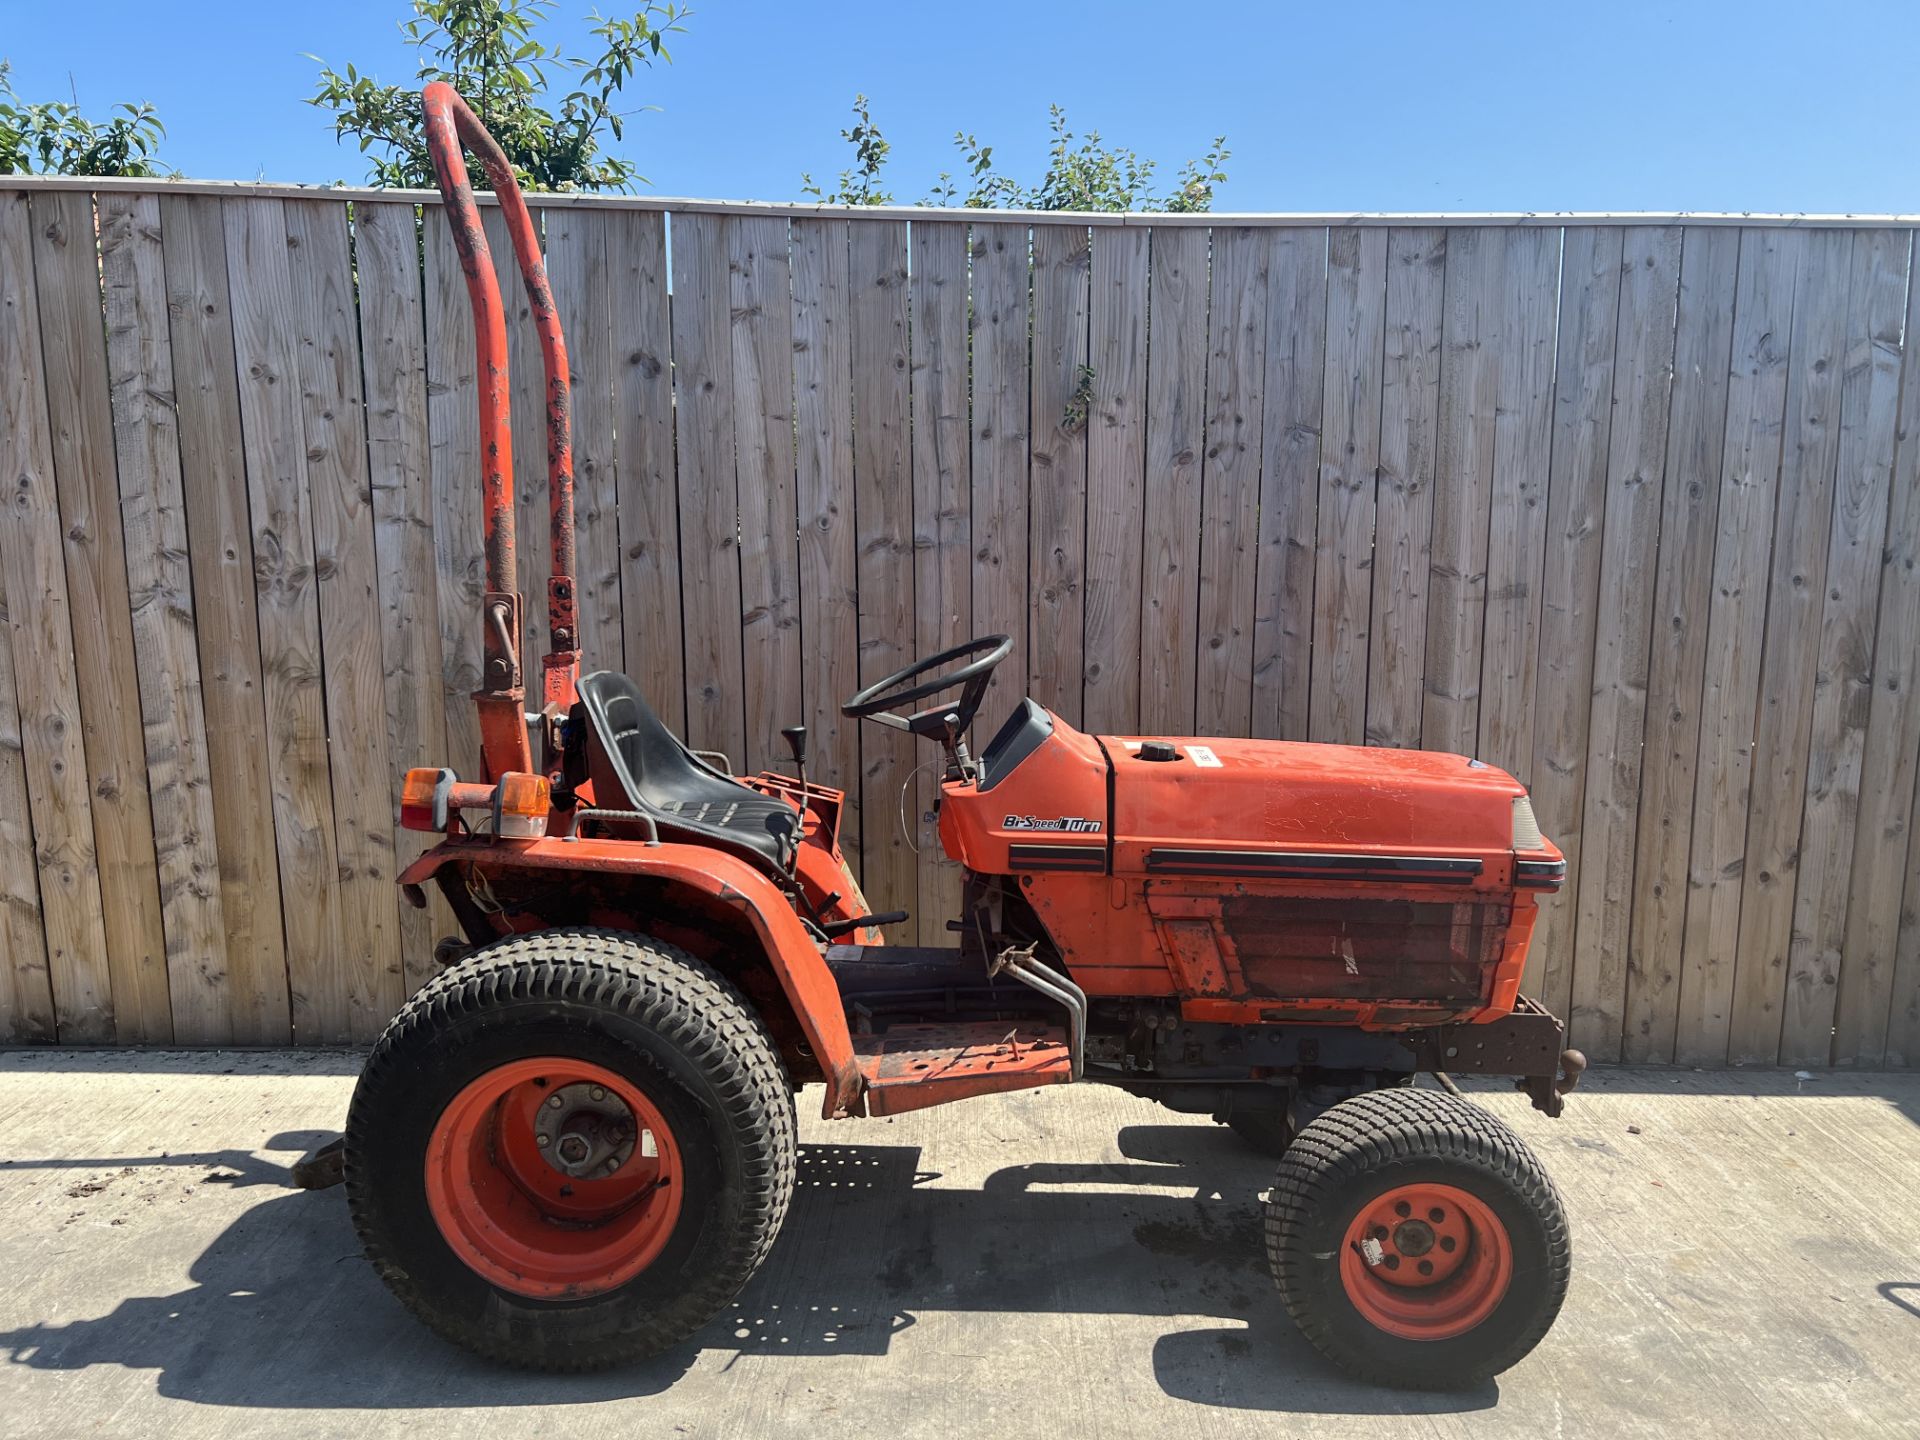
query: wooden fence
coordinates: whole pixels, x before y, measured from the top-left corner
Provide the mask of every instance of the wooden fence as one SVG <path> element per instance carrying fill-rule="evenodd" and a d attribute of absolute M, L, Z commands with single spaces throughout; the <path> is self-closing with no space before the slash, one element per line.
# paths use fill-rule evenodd
<path fill-rule="evenodd" d="M 957 889 L 932 832 L 927 754 L 836 712 L 863 680 L 977 632 L 1020 637 L 1003 679 L 1090 730 L 1244 734 L 1464 750 L 1516 772 L 1572 861 L 1573 884 L 1549 905 L 1529 983 L 1599 1059 L 1920 1064 L 1920 846 L 1909 845 L 1920 743 L 1920 363 L 1907 363 L 1913 223 L 1653 217 L 1070 217 L 556 200 L 538 212 L 576 371 L 582 637 L 592 665 L 626 668 L 692 741 L 755 768 L 780 758 L 779 725 L 810 725 L 817 773 L 853 791 L 850 843 L 875 905 L 913 908 L 930 942 Z M 365 1041 L 427 972 L 439 918 L 398 904 L 393 875 L 419 842 L 394 828 L 395 777 L 413 764 L 473 766 L 481 572 L 472 337 L 461 279 L 438 207 L 406 195 L 0 180 L 0 882 L 0 1038 L 87 1043 Z M 512 331 L 524 588 L 540 594 L 545 531 L 537 356 L 523 311 Z"/>

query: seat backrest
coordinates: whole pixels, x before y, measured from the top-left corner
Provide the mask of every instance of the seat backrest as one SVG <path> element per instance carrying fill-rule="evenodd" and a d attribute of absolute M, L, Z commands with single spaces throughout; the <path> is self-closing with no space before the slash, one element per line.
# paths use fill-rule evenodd
<path fill-rule="evenodd" d="M 668 804 L 676 797 L 665 791 L 690 768 L 716 779 L 733 781 L 699 760 L 659 719 L 632 678 L 618 672 L 602 671 L 581 679 L 576 690 L 600 736 L 617 749 L 621 773 L 615 777 L 632 802 L 649 807 Z M 595 775 L 596 793 L 603 793 L 601 777 Z"/>

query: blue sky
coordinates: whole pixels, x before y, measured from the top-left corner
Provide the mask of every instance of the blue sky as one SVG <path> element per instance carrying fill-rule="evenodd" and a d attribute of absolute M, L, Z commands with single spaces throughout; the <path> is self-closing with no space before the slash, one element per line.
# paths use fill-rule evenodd
<path fill-rule="evenodd" d="M 889 174 L 902 199 L 920 199 L 938 171 L 956 167 L 953 131 L 972 130 L 1023 180 L 1038 176 L 1050 101 L 1064 104 L 1073 123 L 1160 159 L 1164 176 L 1224 131 L 1234 152 L 1218 210 L 1657 210 L 1920 211 L 1920 159 L 1909 77 L 1920 34 L 1920 4 L 1642 4 L 1302 3 L 909 3 L 698 0 L 672 64 L 640 77 L 634 102 L 662 107 L 633 117 L 623 146 L 659 194 L 794 199 L 802 170 L 835 175 L 848 161 L 838 134 L 855 91 L 865 90 L 894 152 Z M 366 172 L 359 154 L 334 142 L 326 116 L 304 103 L 316 68 L 303 51 L 403 82 L 413 71 L 396 29 L 406 0 L 313 0 L 296 4 L 0 0 L 0 50 L 26 98 L 66 98 L 70 79 L 90 112 L 125 98 L 155 102 L 170 130 L 163 157 L 192 177 L 358 182 Z M 567 39 L 584 39 L 590 0 L 560 0 L 555 27 Z"/>

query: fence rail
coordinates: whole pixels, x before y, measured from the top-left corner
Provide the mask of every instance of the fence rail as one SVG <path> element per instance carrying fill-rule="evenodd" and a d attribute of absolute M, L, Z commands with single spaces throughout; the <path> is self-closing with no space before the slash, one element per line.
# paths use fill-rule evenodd
<path fill-rule="evenodd" d="M 1911 845 L 1920 732 L 1920 364 L 1911 361 L 1913 217 L 1541 216 L 1081 217 L 541 198 L 537 213 L 575 368 L 581 634 L 590 664 L 627 669 L 694 743 L 758 768 L 780 757 L 779 726 L 808 723 L 821 773 L 853 792 L 849 842 L 874 905 L 913 908 L 930 943 L 958 893 L 931 826 L 933 778 L 905 739 L 841 719 L 836 705 L 864 681 L 979 631 L 1019 637 L 1001 682 L 1098 731 L 1244 734 L 1464 750 L 1521 775 L 1574 870 L 1541 924 L 1529 983 L 1600 1059 L 1913 1065 L 1920 1062 L 1920 846 Z M 367 1040 L 426 972 L 443 916 L 399 904 L 392 877 L 418 844 L 394 825 L 397 775 L 410 764 L 474 765 L 481 559 L 473 349 L 459 268 L 436 204 L 390 191 L 0 180 L 0 944 L 0 1039 L 125 1044 Z M 515 427 L 530 436 L 540 420 L 539 358 L 524 314 L 512 326 Z M 540 446 L 516 452 L 522 534 L 545 534 Z M 525 544 L 522 587 L 540 594 L 542 544 Z"/>

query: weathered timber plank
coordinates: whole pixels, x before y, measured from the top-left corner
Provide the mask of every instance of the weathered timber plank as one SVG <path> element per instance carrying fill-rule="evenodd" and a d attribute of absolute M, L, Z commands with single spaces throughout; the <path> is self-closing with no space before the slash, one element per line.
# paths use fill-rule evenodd
<path fill-rule="evenodd" d="M 284 1045 L 291 1036 L 290 1001 L 271 790 L 272 764 L 266 734 L 253 537 L 249 508 L 222 201 L 209 198 L 163 196 L 160 204 L 186 523 L 226 945 L 228 1003 L 235 1043 Z"/>
<path fill-rule="evenodd" d="M 1389 232 L 1380 451 L 1367 690 L 1366 741 L 1373 744 L 1415 748 L 1420 742 L 1426 639 L 1446 251 L 1444 229 L 1396 229 Z"/>
<path fill-rule="evenodd" d="M 1749 230 L 1742 239 L 1724 453 L 1721 474 L 1704 674 L 1674 1058 L 1683 1063 L 1725 1063 L 1730 1032 L 1735 958 L 1746 844 L 1754 716 L 1759 697 L 1769 558 L 1772 546 L 1789 376 L 1789 347 L 1796 277 L 1811 236 Z"/>
<path fill-rule="evenodd" d="M 910 663 L 915 632 L 915 597 L 908 315 L 908 227 L 896 221 L 851 226 L 849 276 L 860 682 L 867 685 Z M 918 891 L 917 861 L 899 818 L 900 795 L 921 755 L 913 736 L 867 724 L 861 736 L 860 799 L 863 891 L 874 910 L 913 909 Z"/>
<path fill-rule="evenodd" d="M 1635 847 L 1623 1059 L 1668 1062 L 1674 1057 L 1701 724 L 1714 558 L 1731 381 L 1730 369 L 1741 235 L 1725 230 L 1685 229 L 1683 239 L 1659 545 L 1656 564 L 1639 810 Z"/>
<path fill-rule="evenodd" d="M 0 476 L 4 476 L 6 523 L 0 525 L 0 606 L 8 625 L 44 938 L 59 1038 L 66 1043 L 105 1043 L 115 1038 L 112 984 L 95 839 L 54 464 L 41 331 L 35 292 L 34 222 L 25 193 L 0 194 Z"/>
<path fill-rule="evenodd" d="M 1570 873 L 1579 874 L 1595 645 L 1610 433 L 1614 407 L 1616 325 L 1621 304 L 1623 231 L 1580 227 L 1565 231 L 1553 410 L 1536 657 L 1536 706 L 1528 772 L 1534 812 L 1543 830 L 1567 855 Z M 1571 1016 L 1576 909 L 1574 892 L 1543 897 L 1522 987 L 1556 1014 Z"/>
<path fill-rule="evenodd" d="M 747 736 L 743 771 L 757 771 L 788 754 L 778 730 L 799 720 L 803 710 L 793 402 L 793 312 L 786 220 L 742 217 L 728 221 L 734 436 L 741 517 L 742 638 Z"/>
<path fill-rule="evenodd" d="M 110 193 L 99 200 L 107 362 L 118 476 L 117 508 L 122 524 L 144 762 L 141 782 L 150 795 L 157 882 L 162 913 L 170 1040 L 195 1044 L 231 1043 L 233 1034 L 219 859 L 189 553 L 159 197 Z"/>
<path fill-rule="evenodd" d="M 1728 1056 L 1734 1062 L 1772 1063 L 1778 1058 L 1806 786 L 1821 609 L 1841 426 L 1842 373 L 1847 343 L 1849 275 L 1853 238 L 1841 231 L 1810 236 L 1796 284 L 1788 389 L 1761 660 L 1760 702 L 1748 772 L 1748 809 Z"/>
<path fill-rule="evenodd" d="M 1354 745 L 1364 742 L 1373 583 L 1375 511 L 1380 468 L 1389 231 L 1332 231 L 1328 241 L 1325 379 L 1318 482 L 1317 543 L 1312 611 L 1314 620 L 1309 713 L 1309 739 Z"/>
<path fill-rule="evenodd" d="M 1779 1060 L 1787 1065 L 1825 1065 L 1833 1058 L 1834 1022 L 1845 935 L 1850 869 L 1854 863 L 1864 754 L 1873 687 L 1874 633 L 1898 422 L 1911 235 L 1895 231 L 1869 231 L 1852 235 L 1846 325 L 1840 362 L 1837 455 L 1813 682 L 1813 703 L 1807 720 L 1804 810 L 1792 853 L 1799 872 L 1792 907 Z"/>
<path fill-rule="evenodd" d="M 1140 727 L 1140 594 L 1146 478 L 1147 301 L 1149 278 L 1149 233 L 1143 229 L 1093 231 L 1089 363 L 1092 373 L 1088 424 L 1086 586 L 1082 659 L 1084 724 L 1093 733 L 1132 733 Z"/>
<path fill-rule="evenodd" d="M 972 637 L 971 502 L 971 413 L 969 401 L 968 229 L 962 224 L 915 222 L 911 228 L 911 372 L 915 652 L 924 658 Z M 947 945 L 946 920 L 960 913 L 962 868 L 946 856 L 939 840 L 936 809 L 940 777 L 931 766 L 915 777 L 913 816 L 917 853 L 917 928 L 920 944 Z"/>
<path fill-rule="evenodd" d="M 416 218 L 413 206 L 366 203 L 354 207 L 354 243 L 361 321 L 361 367 L 366 405 L 366 436 L 377 570 L 386 741 L 391 779 L 386 798 L 397 866 L 410 863 L 434 838 L 398 828 L 399 788 L 406 769 L 447 764 L 441 623 L 436 578 L 424 299 Z M 409 994 L 438 971 L 431 952 L 438 937 L 454 932 L 451 913 L 437 886 L 427 886 L 428 909 L 399 905 L 397 931 L 404 992 Z"/>
<path fill-rule="evenodd" d="M 664 221 L 658 214 L 623 213 L 609 217 L 607 237 L 609 284 L 618 301 L 611 314 L 611 348 L 614 368 L 619 563 L 625 666 L 667 725 L 683 734 L 686 720 L 680 520 L 675 467 L 674 381 Z"/>
<path fill-rule="evenodd" d="M 1625 231 L 1612 389 L 1613 416 L 1608 437 L 1583 806 L 1579 826 L 1580 859 L 1571 899 L 1576 909 L 1570 1020 L 1589 1058 L 1613 1062 L 1622 1056 L 1634 896 L 1634 859 L 1643 771 L 1641 740 L 1646 730 L 1652 617 L 1659 565 L 1659 530 L 1668 447 L 1682 236 L 1680 229 L 1638 227 Z"/>
<path fill-rule="evenodd" d="M 1208 236 L 1199 230 L 1168 228 L 1151 232 L 1149 290 L 1150 332 L 1147 387 L 1144 540 L 1140 603 L 1140 727 L 1144 733 L 1189 735 L 1195 727 L 1196 612 L 1201 518 L 1202 456 L 1205 434 L 1210 276 Z"/>
<path fill-rule="evenodd" d="M 115 1038 L 124 1044 L 164 1044 L 172 1039 L 171 1001 L 139 706 L 125 703 L 138 684 L 102 319 L 101 264 L 92 199 L 82 191 L 33 196 L 34 257 L 53 464 L 70 606 L 72 661 L 77 683 L 106 945 L 105 957 L 112 980 Z"/>
<path fill-rule="evenodd" d="M 1263 442 L 1264 395 L 1272 234 L 1249 228 L 1216 228 L 1213 232 L 1213 294 L 1210 308 L 1205 440 L 1202 479 L 1196 670 L 1196 728 L 1203 734 L 1245 735 L 1251 732 L 1256 560 Z"/>
<path fill-rule="evenodd" d="M 1032 371 L 1030 388 L 1029 643 L 1031 695 L 1074 726 L 1082 723 L 1086 550 L 1088 518 L 1088 442 L 1094 382 L 1089 370 L 1090 238 L 1086 227 L 1036 226 L 1033 232 Z"/>

